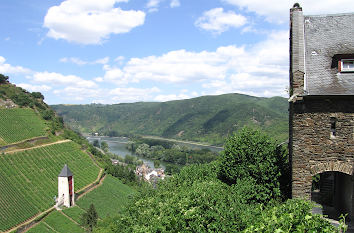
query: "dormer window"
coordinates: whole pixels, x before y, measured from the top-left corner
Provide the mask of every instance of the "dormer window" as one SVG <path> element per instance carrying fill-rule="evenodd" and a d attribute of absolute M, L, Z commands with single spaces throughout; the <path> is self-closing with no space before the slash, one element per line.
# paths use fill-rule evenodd
<path fill-rule="evenodd" d="M 338 63 L 339 70 L 341 72 L 354 72 L 354 59 L 343 59 L 341 60 Z"/>

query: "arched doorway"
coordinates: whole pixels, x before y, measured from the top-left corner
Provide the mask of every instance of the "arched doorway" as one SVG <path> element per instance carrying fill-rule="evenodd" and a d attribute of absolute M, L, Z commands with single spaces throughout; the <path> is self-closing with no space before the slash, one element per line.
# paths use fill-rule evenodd
<path fill-rule="evenodd" d="M 335 163 L 322 163 L 315 166 L 312 170 L 312 185 L 311 200 L 319 204 L 323 207 L 322 214 L 327 215 L 329 218 L 338 220 L 341 215 L 347 215 L 346 220 L 351 222 L 353 213 L 353 185 L 352 166 L 348 164 L 339 162 Z"/>

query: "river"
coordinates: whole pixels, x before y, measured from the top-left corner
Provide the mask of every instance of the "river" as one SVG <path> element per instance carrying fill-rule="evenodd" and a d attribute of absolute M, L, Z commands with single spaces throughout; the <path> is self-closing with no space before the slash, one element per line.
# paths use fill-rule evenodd
<path fill-rule="evenodd" d="M 87 136 L 87 139 L 92 143 L 94 140 L 105 141 L 107 142 L 109 149 L 110 152 L 120 156 L 124 158 L 127 155 L 131 155 L 137 157 L 150 167 L 154 169 L 154 161 L 149 159 L 143 158 L 134 153 L 133 153 L 126 148 L 126 144 L 129 142 L 129 138 L 123 137 L 118 137 L 98 136 Z M 217 148 L 204 145 L 198 145 L 191 143 L 177 141 L 179 142 L 175 142 L 176 144 L 185 146 L 189 147 L 193 149 L 205 149 L 205 148 L 218 152 L 222 150 L 221 148 Z M 161 162 L 161 167 L 165 169 L 165 164 L 167 163 Z"/>

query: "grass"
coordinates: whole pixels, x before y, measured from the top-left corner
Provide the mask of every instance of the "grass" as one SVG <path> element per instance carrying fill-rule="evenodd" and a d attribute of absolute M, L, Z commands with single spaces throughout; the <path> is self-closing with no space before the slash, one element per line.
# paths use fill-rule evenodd
<path fill-rule="evenodd" d="M 58 232 L 65 233 L 76 233 L 85 232 L 85 230 L 78 225 L 73 222 L 58 211 L 55 211 L 47 216 L 44 220 L 45 224 L 46 223 Z"/>
<path fill-rule="evenodd" d="M 76 191 L 91 183 L 96 179 L 100 169 L 94 164 L 88 155 L 81 151 L 79 145 L 73 142 L 67 142 L 65 143 L 57 144 L 10 154 L 0 155 L 0 227 L 0 231 L 4 231 L 53 206 L 54 202 L 53 198 L 57 193 L 57 177 L 66 162 L 74 175 L 74 186 Z"/>
<path fill-rule="evenodd" d="M 84 196 L 75 203 L 87 211 L 91 203 L 93 203 L 100 219 L 101 218 L 111 215 L 120 211 L 124 208 L 128 201 L 131 195 L 134 194 L 135 190 L 129 186 L 124 184 L 118 179 L 109 175 L 107 175 L 102 185 L 92 191 Z"/>
<path fill-rule="evenodd" d="M 50 233 L 54 231 L 43 222 L 40 222 L 39 224 L 27 231 L 27 233 L 45 233 L 47 232 Z"/>
<path fill-rule="evenodd" d="M 81 217 L 82 215 L 85 211 L 81 209 L 77 206 L 73 206 L 75 207 L 68 208 L 63 210 L 64 213 L 78 223 L 82 222 L 81 221 Z"/>
<path fill-rule="evenodd" d="M 0 109 L 0 146 L 1 146 L 17 142 L 24 141 L 23 140 L 46 135 L 46 128 L 45 121 L 40 118 L 34 111 L 33 109 L 23 108 L 16 108 L 12 109 Z"/>

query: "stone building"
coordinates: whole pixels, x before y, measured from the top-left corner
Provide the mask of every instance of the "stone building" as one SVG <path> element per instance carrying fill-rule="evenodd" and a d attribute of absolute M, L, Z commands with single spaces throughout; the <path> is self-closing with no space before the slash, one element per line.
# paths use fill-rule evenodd
<path fill-rule="evenodd" d="M 73 206 L 75 204 L 74 199 L 75 201 L 74 188 L 74 180 L 73 175 L 68 166 L 65 163 L 65 165 L 58 176 L 58 196 L 57 200 L 56 207 L 60 207 L 62 205 L 69 207 Z"/>
<path fill-rule="evenodd" d="M 313 177 L 320 178 L 319 185 L 319 199 L 322 204 L 333 208 L 339 213 L 348 213 L 348 219 L 354 219 L 353 171 L 354 153 L 354 14 L 345 14 L 304 16 L 300 4 L 296 4 L 290 10 L 290 88 L 289 111 L 289 146 L 290 160 L 292 167 L 292 197 L 309 199 L 314 196 L 313 189 Z"/>

